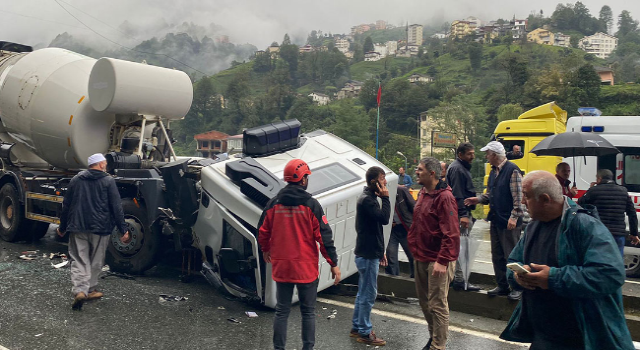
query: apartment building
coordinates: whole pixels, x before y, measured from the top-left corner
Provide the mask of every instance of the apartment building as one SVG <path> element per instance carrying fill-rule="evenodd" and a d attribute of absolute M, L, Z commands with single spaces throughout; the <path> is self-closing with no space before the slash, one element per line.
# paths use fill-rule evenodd
<path fill-rule="evenodd" d="M 407 36 L 408 44 L 410 45 L 414 45 L 421 46 L 423 43 L 423 26 L 418 24 L 414 24 L 407 27 Z"/>
<path fill-rule="evenodd" d="M 527 41 L 532 42 L 537 44 L 550 45 L 555 45 L 554 34 L 550 31 L 542 28 L 538 28 L 528 33 L 527 34 Z"/>
<path fill-rule="evenodd" d="M 613 50 L 617 47 L 618 41 L 616 37 L 600 32 L 593 35 L 584 37 L 579 41 L 579 48 L 600 58 L 606 59 L 610 56 Z"/>
<path fill-rule="evenodd" d="M 554 46 L 567 47 L 571 47 L 570 39 L 571 39 L 570 35 L 566 35 L 560 32 L 556 33 L 555 32 L 554 42 Z"/>

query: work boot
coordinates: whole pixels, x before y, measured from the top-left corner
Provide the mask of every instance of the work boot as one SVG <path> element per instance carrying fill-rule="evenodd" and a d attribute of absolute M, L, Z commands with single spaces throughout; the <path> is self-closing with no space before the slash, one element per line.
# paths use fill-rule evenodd
<path fill-rule="evenodd" d="M 380 338 L 375 335 L 374 331 L 371 331 L 370 334 L 365 336 L 361 335 L 357 338 L 357 341 L 368 345 L 375 346 L 384 346 L 386 345 L 386 341 Z"/>
<path fill-rule="evenodd" d="M 481 288 L 477 286 L 472 284 L 468 284 L 465 290 L 465 286 L 464 282 L 454 282 L 452 287 L 453 287 L 454 290 L 459 291 L 477 291 L 481 290 Z"/>
<path fill-rule="evenodd" d="M 355 337 L 359 337 L 359 333 L 357 329 L 351 329 L 350 333 L 350 337 L 357 338 Z"/>
<path fill-rule="evenodd" d="M 75 295 L 74 300 L 72 304 L 72 309 L 80 311 L 84 302 L 87 298 L 86 294 L 84 292 L 80 292 Z"/>
<path fill-rule="evenodd" d="M 510 292 L 511 291 L 507 288 L 503 288 L 499 286 L 489 291 L 486 293 L 490 296 L 495 296 L 502 295 L 504 296 L 509 294 Z"/>
<path fill-rule="evenodd" d="M 520 300 L 522 295 L 522 291 L 518 290 L 513 290 L 508 294 L 507 298 L 510 300 Z"/>
<path fill-rule="evenodd" d="M 97 299 L 102 298 L 104 294 L 102 292 L 95 290 L 88 293 L 87 300 L 93 300 Z"/>

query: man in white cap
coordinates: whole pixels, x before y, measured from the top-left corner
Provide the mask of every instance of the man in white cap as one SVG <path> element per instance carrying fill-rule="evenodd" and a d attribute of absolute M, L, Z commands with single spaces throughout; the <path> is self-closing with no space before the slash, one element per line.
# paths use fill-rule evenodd
<path fill-rule="evenodd" d="M 472 197 L 465 200 L 464 205 L 489 204 L 490 208 L 488 219 L 491 223 L 490 228 L 491 250 L 494 271 L 498 287 L 488 291 L 488 295 L 507 295 L 510 300 L 520 300 L 523 290 L 510 290 L 506 275 L 506 266 L 508 257 L 520 238 L 524 213 L 524 208 L 522 202 L 523 195 L 522 184 L 522 173 L 519 167 L 507 159 L 504 147 L 499 141 L 492 141 L 480 150 L 486 153 L 486 158 L 492 168 L 489 177 L 486 193 L 478 197 Z"/>
<path fill-rule="evenodd" d="M 71 268 L 72 291 L 75 297 L 71 307 L 75 310 L 80 310 L 85 300 L 100 299 L 104 294 L 97 290 L 98 276 L 104 263 L 107 246 L 114 227 L 124 234 L 121 238 L 122 243 L 128 243 L 130 239 L 126 226 L 120 196 L 114 179 L 106 173 L 107 162 L 104 156 L 98 153 L 93 155 L 88 158 L 89 169 L 81 172 L 71 180 L 65 193 L 58 231 L 58 235 L 63 236 L 68 231 L 71 235 L 69 241 L 69 253 L 72 259 Z"/>

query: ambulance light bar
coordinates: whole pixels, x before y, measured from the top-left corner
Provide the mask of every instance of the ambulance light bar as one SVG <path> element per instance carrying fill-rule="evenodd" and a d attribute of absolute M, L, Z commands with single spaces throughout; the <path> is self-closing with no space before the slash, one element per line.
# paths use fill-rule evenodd
<path fill-rule="evenodd" d="M 258 157 L 274 154 L 297 148 L 299 141 L 299 136 L 301 124 L 297 119 L 292 119 L 248 129 L 243 132 L 243 153 L 245 156 Z"/>

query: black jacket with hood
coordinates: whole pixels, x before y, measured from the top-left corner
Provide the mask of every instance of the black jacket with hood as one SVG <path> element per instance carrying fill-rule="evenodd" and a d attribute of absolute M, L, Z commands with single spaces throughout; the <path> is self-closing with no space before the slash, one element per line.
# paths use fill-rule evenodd
<path fill-rule="evenodd" d="M 582 206 L 589 204 L 593 205 L 597 208 L 600 220 L 609 230 L 615 236 L 626 236 L 626 225 L 624 220 L 625 212 L 629 220 L 630 235 L 638 236 L 638 221 L 634 205 L 625 187 L 618 185 L 613 180 L 603 180 L 602 183 L 591 188 L 578 200 L 578 204 Z"/>
<path fill-rule="evenodd" d="M 81 172 L 70 181 L 65 194 L 59 228 L 61 232 L 82 232 L 103 235 L 110 235 L 116 225 L 122 234 L 127 231 L 120 196 L 114 179 L 106 173 L 99 170 L 90 169 Z"/>

